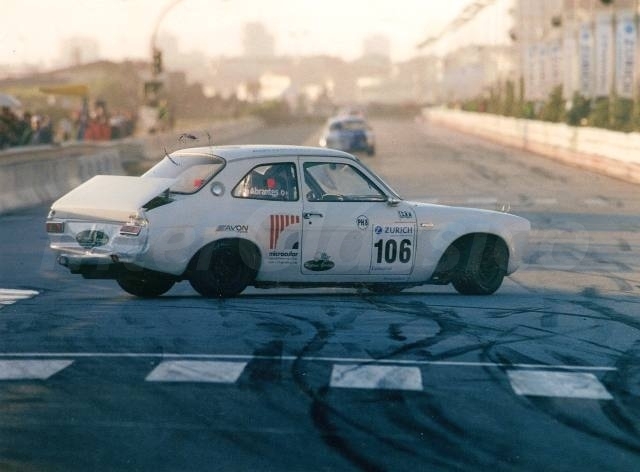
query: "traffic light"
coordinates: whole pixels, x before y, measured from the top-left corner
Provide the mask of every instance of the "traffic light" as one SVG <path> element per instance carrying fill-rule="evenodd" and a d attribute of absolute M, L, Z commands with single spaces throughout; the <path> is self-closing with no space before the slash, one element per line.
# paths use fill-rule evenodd
<path fill-rule="evenodd" d="M 153 71 L 154 75 L 158 75 L 162 73 L 163 69 L 162 56 L 162 52 L 159 50 L 154 50 L 153 55 Z"/>
<path fill-rule="evenodd" d="M 158 101 L 162 93 L 163 89 L 163 85 L 162 81 L 156 80 L 145 81 L 143 91 L 145 104 L 149 106 L 157 106 Z"/>

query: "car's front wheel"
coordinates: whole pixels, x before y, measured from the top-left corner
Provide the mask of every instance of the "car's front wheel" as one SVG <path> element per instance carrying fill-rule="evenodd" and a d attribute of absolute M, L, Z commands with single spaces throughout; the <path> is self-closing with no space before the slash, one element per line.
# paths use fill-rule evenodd
<path fill-rule="evenodd" d="M 249 243 L 237 240 L 220 240 L 205 247 L 198 252 L 190 264 L 189 282 L 197 292 L 206 297 L 232 297 L 237 295 L 253 282 L 259 265 L 259 255 L 256 249 Z"/>
<path fill-rule="evenodd" d="M 149 272 L 143 272 L 139 273 L 133 273 L 124 275 L 116 279 L 117 282 L 121 288 L 130 294 L 140 297 L 147 298 L 157 297 L 165 293 L 173 287 L 175 280 L 171 277 L 160 274 Z"/>
<path fill-rule="evenodd" d="M 466 250 L 465 262 L 452 278 L 452 284 L 459 293 L 467 295 L 488 295 L 494 293 L 501 285 L 507 270 L 508 258 L 508 249 L 503 241 L 493 237 L 477 236 Z"/>

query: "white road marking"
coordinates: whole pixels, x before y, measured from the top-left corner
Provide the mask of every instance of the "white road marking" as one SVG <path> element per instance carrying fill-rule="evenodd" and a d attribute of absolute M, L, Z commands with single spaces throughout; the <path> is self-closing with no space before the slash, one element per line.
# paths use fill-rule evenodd
<path fill-rule="evenodd" d="M 0 360 L 0 380 L 21 380 L 32 379 L 45 380 L 72 364 L 73 360 Z"/>
<path fill-rule="evenodd" d="M 17 301 L 31 298 L 39 294 L 39 292 L 31 290 L 4 289 L 3 289 L 0 289 L 0 307 L 13 304 Z"/>
<path fill-rule="evenodd" d="M 406 390 L 419 391 L 423 390 L 421 373 L 418 367 L 408 367 L 369 365 L 340 364 L 333 366 L 330 383 L 331 387 L 344 388 L 369 389 Z"/>
<path fill-rule="evenodd" d="M 0 352 L 0 358 L 29 357 L 46 357 L 50 358 L 63 357 L 90 358 L 147 358 L 225 360 L 244 360 L 249 361 L 253 360 L 296 361 L 363 364 L 368 365 L 374 364 L 387 365 L 423 365 L 463 367 L 496 368 L 546 369 L 555 370 L 592 371 L 616 371 L 617 367 L 605 366 L 564 365 L 520 364 L 484 362 L 446 361 L 433 361 L 360 358 L 348 358 L 313 356 L 306 357 L 292 356 L 277 356 L 230 354 L 217 354 L 139 353 L 71 352 L 46 353 L 42 352 Z"/>
<path fill-rule="evenodd" d="M 146 378 L 147 381 L 160 382 L 200 382 L 223 383 L 235 383 L 242 373 L 247 364 L 246 362 L 195 361 L 188 361 L 165 361 L 158 365 Z"/>
<path fill-rule="evenodd" d="M 616 371 L 616 367 L 596 366 L 550 366 L 530 364 L 513 364 L 477 362 L 386 360 L 321 357 L 271 356 L 194 354 L 127 353 L 0 353 L 0 380 L 26 380 L 30 379 L 45 380 L 74 363 L 69 357 L 84 358 L 157 358 L 174 359 L 162 361 L 145 379 L 149 382 L 205 382 L 230 384 L 237 382 L 250 360 L 333 362 L 330 387 L 360 389 L 381 389 L 423 391 L 422 376 L 419 366 L 432 365 L 438 366 L 511 368 L 507 374 L 514 392 L 519 395 L 608 400 L 614 398 L 593 374 L 585 372 L 567 372 L 567 370 L 580 371 Z M 26 357 L 47 357 L 47 359 L 23 359 Z"/>
<path fill-rule="evenodd" d="M 605 400 L 611 400 L 612 396 L 593 374 L 588 373 L 511 370 L 508 374 L 513 390 L 519 395 L 573 398 Z"/>

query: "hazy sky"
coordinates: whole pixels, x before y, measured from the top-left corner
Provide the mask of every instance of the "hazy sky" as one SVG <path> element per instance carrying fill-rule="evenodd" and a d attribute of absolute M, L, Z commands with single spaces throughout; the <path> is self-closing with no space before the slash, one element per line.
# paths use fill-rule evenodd
<path fill-rule="evenodd" d="M 160 33 L 170 33 L 178 38 L 179 49 L 186 52 L 198 49 L 210 55 L 238 55 L 241 51 L 241 30 L 246 22 L 261 21 L 276 37 L 277 54 L 298 55 L 324 53 L 352 59 L 361 55 L 363 39 L 372 34 L 387 35 L 391 42 L 392 57 L 398 61 L 415 55 L 415 45 L 441 29 L 472 0 L 182 0 L 164 18 L 159 27 Z M 51 66 L 61 55 L 60 40 L 76 36 L 90 37 L 98 41 L 101 57 L 105 59 L 148 58 L 152 31 L 161 12 L 172 0 L 3 0 L 0 16 L 0 64 L 35 63 Z"/>

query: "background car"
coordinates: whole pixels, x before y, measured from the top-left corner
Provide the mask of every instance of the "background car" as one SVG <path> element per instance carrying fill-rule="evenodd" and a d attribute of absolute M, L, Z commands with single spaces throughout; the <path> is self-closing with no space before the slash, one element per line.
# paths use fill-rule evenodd
<path fill-rule="evenodd" d="M 115 279 L 126 292 L 145 297 L 162 295 L 180 280 L 188 280 L 196 291 L 207 297 L 225 297 L 237 295 L 250 285 L 263 288 L 325 286 L 366 287 L 375 292 L 399 291 L 415 285 L 452 283 L 459 293 L 488 295 L 499 289 L 504 277 L 518 269 L 530 228 L 529 221 L 513 215 L 492 211 L 436 205 L 406 201 L 353 155 L 329 149 L 289 146 L 214 146 L 186 149 L 170 154 L 141 177 L 96 176 L 53 203 L 46 225 L 51 247 L 58 255 L 58 263 L 87 278 Z"/>
<path fill-rule="evenodd" d="M 371 156 L 375 154 L 375 137 L 372 129 L 364 118 L 356 115 L 346 115 L 329 119 L 323 131 L 319 141 L 320 146 L 340 150 L 347 152 L 354 152 L 363 151 Z"/>

